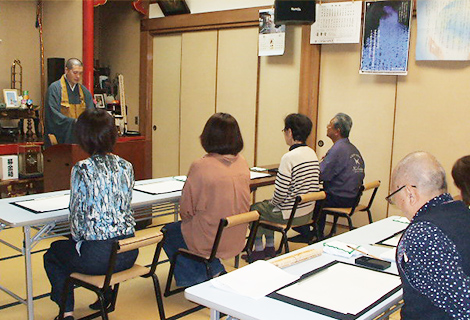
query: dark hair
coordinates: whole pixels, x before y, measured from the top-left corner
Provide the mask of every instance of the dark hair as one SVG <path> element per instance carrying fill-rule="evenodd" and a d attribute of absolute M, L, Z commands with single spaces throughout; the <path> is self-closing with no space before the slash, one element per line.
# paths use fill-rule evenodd
<path fill-rule="evenodd" d="M 452 176 L 454 180 L 455 185 L 460 189 L 462 196 L 463 201 L 468 205 L 470 205 L 470 155 L 461 158 L 457 160 L 453 166 L 452 171 Z"/>
<path fill-rule="evenodd" d="M 306 116 L 302 114 L 296 113 L 292 113 L 287 116 L 284 121 L 285 125 L 284 126 L 284 131 L 291 129 L 293 137 L 293 139 L 305 143 L 312 130 L 312 121 Z"/>
<path fill-rule="evenodd" d="M 113 117 L 102 109 L 86 109 L 79 117 L 75 126 L 75 135 L 79 144 L 82 148 L 84 150 L 91 155 L 96 154 L 105 154 L 112 151 L 117 139 L 117 131 Z"/>
<path fill-rule="evenodd" d="M 236 155 L 243 149 L 244 144 L 238 123 L 234 117 L 227 113 L 216 113 L 210 117 L 206 123 L 200 138 L 201 144 L 204 149 L 207 153 L 229 154 Z"/>

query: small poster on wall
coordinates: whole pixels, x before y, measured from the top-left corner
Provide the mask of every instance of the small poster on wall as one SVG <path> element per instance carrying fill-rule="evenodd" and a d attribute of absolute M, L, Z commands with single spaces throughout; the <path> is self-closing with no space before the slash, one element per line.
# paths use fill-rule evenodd
<path fill-rule="evenodd" d="M 340 2 L 316 4 L 316 20 L 311 28 L 310 44 L 316 44 L 350 43 L 359 43 L 360 39 L 361 23 L 362 5 L 362 1 L 350 1 L 348 2 Z"/>
<path fill-rule="evenodd" d="M 366 74 L 407 75 L 408 63 L 412 1 L 404 1 L 365 1 L 365 9 L 360 74 Z"/>
<path fill-rule="evenodd" d="M 259 10 L 259 48 L 258 52 L 259 56 L 266 56 L 283 55 L 285 50 L 285 25 L 276 26 L 274 23 L 274 9 L 267 10 Z"/>
<path fill-rule="evenodd" d="M 416 60 L 470 60 L 470 0 L 417 0 L 417 18 L 418 26 L 417 31 Z"/>

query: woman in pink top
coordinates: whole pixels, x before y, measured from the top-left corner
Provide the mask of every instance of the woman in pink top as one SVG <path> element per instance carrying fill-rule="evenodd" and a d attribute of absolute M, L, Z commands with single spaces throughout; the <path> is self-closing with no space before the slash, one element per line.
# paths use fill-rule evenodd
<path fill-rule="evenodd" d="M 164 249 L 167 255 L 171 259 L 179 248 L 185 248 L 203 255 L 209 255 L 214 241 L 220 219 L 229 216 L 249 211 L 250 203 L 250 175 L 248 165 L 244 157 L 238 153 L 243 149 L 243 141 L 237 121 L 228 113 L 217 113 L 209 118 L 200 137 L 201 143 L 207 154 L 203 157 L 193 162 L 189 170 L 180 201 L 180 213 L 181 221 L 169 224 L 164 227 L 166 234 Z M 177 286 L 190 286 L 207 280 L 206 268 L 203 263 L 179 256 L 177 262 L 174 273 Z M 225 259 L 233 257 L 241 252 L 245 244 L 246 224 L 225 230 L 219 246 L 217 258 Z M 216 275 L 226 271 L 218 259 L 211 264 L 212 274 Z"/>

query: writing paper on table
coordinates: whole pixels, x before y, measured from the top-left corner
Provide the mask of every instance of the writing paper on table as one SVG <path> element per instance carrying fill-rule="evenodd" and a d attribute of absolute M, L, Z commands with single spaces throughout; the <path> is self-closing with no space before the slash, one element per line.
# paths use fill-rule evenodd
<path fill-rule="evenodd" d="M 183 181 L 175 180 L 169 180 L 167 181 L 157 182 L 145 184 L 136 185 L 134 186 L 134 190 L 156 195 L 159 194 L 163 194 L 173 192 L 180 191 L 183 189 L 184 183 Z"/>
<path fill-rule="evenodd" d="M 357 314 L 375 303 L 379 299 L 401 285 L 400 278 L 396 275 L 384 272 L 377 271 L 357 266 L 344 263 L 335 263 L 328 267 L 291 285 L 277 291 L 276 293 L 283 296 L 323 308 L 344 314 Z"/>
<path fill-rule="evenodd" d="M 227 291 L 232 292 L 255 299 L 258 299 L 298 279 L 300 277 L 288 273 L 268 262 L 263 260 L 258 260 L 258 261 L 224 275 L 210 280 L 212 285 L 217 288 Z"/>
<path fill-rule="evenodd" d="M 13 204 L 33 212 L 36 213 L 41 213 L 60 210 L 67 209 L 70 201 L 70 197 L 69 193 L 64 195 L 47 197 L 42 197 L 35 199 L 29 200 L 25 200 L 11 203 Z"/>
<path fill-rule="evenodd" d="M 250 171 L 250 179 L 255 179 L 259 178 L 270 177 L 271 175 L 272 174 L 261 172 L 256 172 Z"/>

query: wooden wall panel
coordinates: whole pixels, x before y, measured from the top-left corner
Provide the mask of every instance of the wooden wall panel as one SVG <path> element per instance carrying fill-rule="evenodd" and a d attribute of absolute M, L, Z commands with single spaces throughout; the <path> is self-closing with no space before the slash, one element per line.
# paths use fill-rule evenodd
<path fill-rule="evenodd" d="M 416 19 L 414 19 L 412 27 L 412 36 L 411 40 L 409 74 L 405 77 L 400 77 L 398 84 L 397 107 L 395 137 L 393 157 L 393 167 L 401 159 L 410 152 L 420 150 L 432 152 L 442 164 L 446 170 L 449 188 L 452 194 L 456 194 L 457 190 L 453 183 L 450 172 L 455 161 L 462 156 L 470 154 L 468 139 L 470 135 L 470 122 L 467 117 L 469 108 L 470 94 L 469 86 L 470 80 L 470 62 L 444 61 L 415 61 L 416 25 Z M 395 209 L 391 212 L 396 213 Z"/>
<path fill-rule="evenodd" d="M 254 166 L 255 130 L 257 71 L 258 55 L 257 57 L 258 34 L 258 28 L 240 28 L 236 29 L 219 30 L 218 62 L 217 75 L 217 91 L 216 112 L 226 112 L 232 114 L 237 120 L 241 129 L 244 141 L 244 148 L 243 153 L 250 166 Z"/>
<path fill-rule="evenodd" d="M 180 150 L 180 174 L 186 174 L 192 161 L 204 155 L 205 152 L 200 144 L 199 137 L 208 118 L 215 112 L 216 80 L 217 54 L 217 31 L 203 31 L 201 32 L 190 32 L 182 34 L 182 53 L 181 76 L 181 122 L 180 139 L 181 143 Z"/>
<path fill-rule="evenodd" d="M 317 146 L 316 150 L 319 157 L 323 157 L 333 144 L 326 134 L 326 126 L 334 115 L 340 112 L 350 115 L 353 121 L 353 125 L 350 136 L 350 140 L 360 151 L 365 161 L 366 169 L 365 182 L 376 180 L 381 180 L 382 184 L 376 197 L 372 211 L 374 220 L 378 220 L 386 217 L 387 204 L 384 199 L 388 191 L 390 162 L 393 131 L 393 124 L 395 97 L 396 76 L 359 75 L 360 53 L 360 45 L 323 45 L 321 51 L 320 92 L 319 100 L 318 139 L 326 144 L 322 147 Z M 355 215 L 354 220 L 354 226 L 359 226 L 368 222 L 365 215 Z"/>
<path fill-rule="evenodd" d="M 180 121 L 180 82 L 181 60 L 181 34 L 173 34 L 154 37 L 153 42 L 153 60 L 152 123 L 152 127 L 156 125 L 156 130 L 152 130 L 152 174 L 153 178 L 179 175 Z"/>
<path fill-rule="evenodd" d="M 285 54 L 281 56 L 261 57 L 260 62 L 259 97 L 257 149 L 257 165 L 273 164 L 279 163 L 282 155 L 288 151 L 288 147 L 285 142 L 283 133 L 281 131 L 284 127 L 284 119 L 288 114 L 298 112 L 299 100 L 299 74 L 301 54 L 301 40 L 302 30 L 300 26 L 288 26 L 286 34 L 286 45 Z M 272 197 L 272 188 L 261 188 L 257 193 L 257 201 Z"/>

